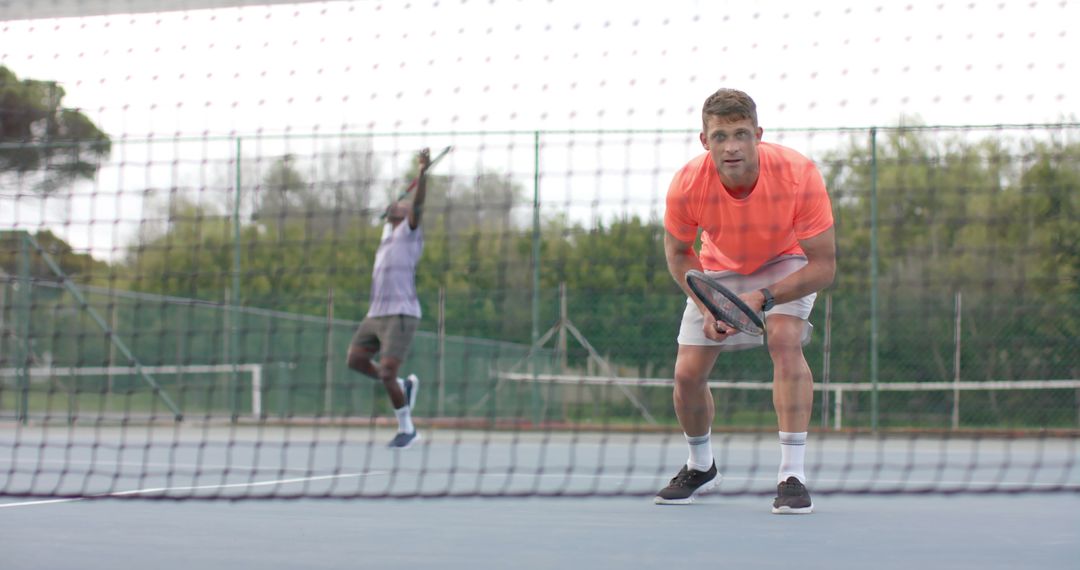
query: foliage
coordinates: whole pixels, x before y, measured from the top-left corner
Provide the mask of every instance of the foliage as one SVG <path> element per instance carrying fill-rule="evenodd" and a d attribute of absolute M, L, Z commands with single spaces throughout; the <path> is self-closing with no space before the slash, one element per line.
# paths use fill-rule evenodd
<path fill-rule="evenodd" d="M 110 154 L 111 145 L 108 136 L 80 111 L 61 107 L 66 91 L 54 82 L 30 79 L 20 80 L 8 67 L 0 66 L 0 174 L 13 175 L 21 179 L 29 178 L 29 185 L 38 192 L 48 194 L 76 180 L 90 179 L 96 174 L 99 162 Z"/>
<path fill-rule="evenodd" d="M 89 282 L 93 277 L 104 278 L 110 274 L 110 269 L 108 264 L 83 253 L 76 253 L 71 246 L 48 230 L 43 230 L 32 234 L 39 246 L 47 253 L 63 272 L 65 277 L 75 282 Z M 0 231 L 0 271 L 12 277 L 20 276 L 20 257 L 24 251 L 29 265 L 29 277 L 38 282 L 59 282 L 62 277 L 54 272 L 37 250 L 24 239 L 25 232 L 17 231 Z"/>

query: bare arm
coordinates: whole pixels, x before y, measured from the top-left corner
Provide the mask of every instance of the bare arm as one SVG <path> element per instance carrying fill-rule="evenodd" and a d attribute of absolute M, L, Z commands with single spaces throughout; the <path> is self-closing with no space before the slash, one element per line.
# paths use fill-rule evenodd
<path fill-rule="evenodd" d="M 700 260 L 691 243 L 681 241 L 669 232 L 665 232 L 665 255 L 669 271 L 675 281 L 683 291 L 695 304 L 703 316 L 704 322 L 703 330 L 706 337 L 712 340 L 721 341 L 739 331 L 733 328 L 724 332 L 725 326 L 718 323 L 712 314 L 689 288 L 685 278 L 687 272 L 693 269 L 702 270 Z"/>
<path fill-rule="evenodd" d="M 836 267 L 835 229 L 831 228 L 815 236 L 799 242 L 806 255 L 808 262 L 805 266 L 776 283 L 768 287 L 775 299 L 775 304 L 786 303 L 819 291 L 831 285 L 834 279 Z M 759 290 L 741 296 L 751 307 L 760 310 L 765 301 L 764 296 Z"/>
<path fill-rule="evenodd" d="M 418 153 L 418 159 L 419 171 L 415 193 L 409 213 L 409 225 L 411 229 L 415 229 L 419 227 L 422 217 L 422 210 L 426 197 L 426 172 L 431 162 L 429 149 L 425 148 Z"/>
<path fill-rule="evenodd" d="M 700 309 L 704 308 L 686 284 L 685 276 L 687 272 L 693 269 L 702 270 L 700 260 L 691 243 L 681 241 L 669 232 L 665 232 L 665 255 L 669 271 L 675 281 L 689 298 L 693 299 Z"/>

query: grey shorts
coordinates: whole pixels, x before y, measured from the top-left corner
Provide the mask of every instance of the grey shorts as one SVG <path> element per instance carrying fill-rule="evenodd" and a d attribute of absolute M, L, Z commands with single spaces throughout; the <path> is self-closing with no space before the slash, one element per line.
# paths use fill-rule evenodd
<path fill-rule="evenodd" d="M 800 269 L 808 263 L 805 257 L 796 255 L 780 256 L 749 275 L 742 275 L 731 271 L 707 273 L 738 294 L 769 286 Z M 704 319 L 696 304 L 688 299 L 681 323 L 677 342 L 681 345 L 710 346 L 719 346 L 722 351 L 733 351 L 753 348 L 764 345 L 764 338 L 743 333 L 736 334 L 719 343 L 704 336 Z M 768 311 L 765 316 L 780 314 L 797 317 L 806 321 L 802 342 L 803 346 L 809 343 L 813 326 L 807 321 L 816 298 L 816 292 L 804 297 L 782 304 L 778 304 Z"/>
<path fill-rule="evenodd" d="M 367 317 L 361 322 L 352 339 L 351 346 L 361 348 L 370 353 L 381 353 L 381 357 L 393 357 L 399 360 L 404 360 L 408 352 L 414 335 L 419 323 L 419 318 L 405 315 L 390 315 L 377 317 Z"/>

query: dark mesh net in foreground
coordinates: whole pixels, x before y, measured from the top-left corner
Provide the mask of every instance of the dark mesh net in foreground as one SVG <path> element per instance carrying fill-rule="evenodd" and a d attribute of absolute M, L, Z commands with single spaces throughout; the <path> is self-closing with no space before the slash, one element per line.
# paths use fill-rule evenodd
<path fill-rule="evenodd" d="M 1080 185 L 1080 125 L 1072 122 L 1002 124 L 993 112 L 967 126 L 820 127 L 837 107 L 875 122 L 870 96 L 812 102 L 815 129 L 788 104 L 754 92 L 749 77 L 674 76 L 691 53 L 632 51 L 625 42 L 648 30 L 690 37 L 725 17 L 689 2 L 677 18 L 580 16 L 578 27 L 560 24 L 558 2 L 503 4 L 424 6 L 438 21 L 415 18 L 420 7 L 366 2 L 234 7 L 184 12 L 87 2 L 49 5 L 63 13 L 3 14 L 5 18 L 83 16 L 69 19 L 7 21 L 0 70 L 0 181 L 0 498 L 186 499 L 654 495 L 686 460 L 687 450 L 671 404 L 675 338 L 685 299 L 668 272 L 663 249 L 664 194 L 674 172 L 700 151 L 697 127 L 702 99 L 719 86 L 741 87 L 757 98 L 766 140 L 794 148 L 816 162 L 832 197 L 839 257 L 836 283 L 817 297 L 806 355 L 816 382 L 806 467 L 812 493 L 1080 493 L 1080 295 L 1077 286 Z M 346 367 L 349 340 L 368 308 L 372 265 L 386 205 L 415 177 L 414 154 L 422 147 L 453 150 L 431 171 L 423 223 L 426 245 L 416 281 L 424 317 L 403 370 L 421 378 L 414 418 L 423 439 L 407 451 L 385 449 L 397 426 L 382 386 Z M 716 413 L 712 436 L 724 494 L 773 495 L 779 458 L 768 353 L 762 349 L 721 355 L 710 378 Z M 913 113 L 949 104 L 934 93 L 917 93 L 895 104 Z M 661 68 L 689 103 L 653 100 Z M 110 44 L 91 53 L 41 39 L 67 35 Z M 426 52 L 404 49 L 453 32 L 470 41 Z M 533 40 L 563 33 L 515 54 L 497 50 L 497 39 Z M 988 62 L 1003 86 L 1011 67 Z M 850 33 L 847 38 L 866 49 L 880 42 Z M 989 109 L 1016 109 L 1005 92 Z M 181 39 L 197 24 L 206 42 Z M 154 52 L 154 70 L 132 64 Z M 785 22 L 786 14 L 763 13 L 762 22 Z M 881 70 L 899 77 L 931 70 Z M 1054 11 L 1040 21 L 1067 21 Z"/>

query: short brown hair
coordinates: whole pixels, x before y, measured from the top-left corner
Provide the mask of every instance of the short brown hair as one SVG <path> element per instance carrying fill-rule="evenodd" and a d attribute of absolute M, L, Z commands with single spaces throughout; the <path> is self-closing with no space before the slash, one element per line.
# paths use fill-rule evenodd
<path fill-rule="evenodd" d="M 750 119 L 757 128 L 758 122 L 755 101 L 748 95 L 740 90 L 722 88 L 708 97 L 703 105 L 702 114 L 703 126 L 709 116 L 715 116 L 737 120 Z"/>

